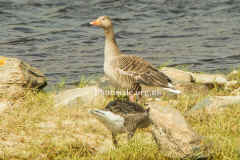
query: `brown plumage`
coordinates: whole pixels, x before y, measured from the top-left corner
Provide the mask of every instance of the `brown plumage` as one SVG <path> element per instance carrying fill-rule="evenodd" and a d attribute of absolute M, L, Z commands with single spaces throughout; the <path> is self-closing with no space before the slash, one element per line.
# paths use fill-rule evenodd
<path fill-rule="evenodd" d="M 149 117 L 149 108 L 145 110 L 141 105 L 127 101 L 116 100 L 108 103 L 108 105 L 103 109 L 93 109 L 89 111 L 92 114 L 108 128 L 112 133 L 112 139 L 115 146 L 117 146 L 117 142 L 116 137 L 119 134 L 124 133 L 128 133 L 128 139 L 132 138 L 137 128 L 144 128 L 148 127 L 151 123 L 151 121 Z"/>
<path fill-rule="evenodd" d="M 104 29 L 105 37 L 105 42 L 104 57 L 105 55 L 104 64 L 104 69 L 105 75 L 111 79 L 113 83 L 117 84 L 119 87 L 128 89 L 134 93 L 135 92 L 141 91 L 141 84 L 148 86 L 152 86 L 161 87 L 166 90 L 172 92 L 176 94 L 180 94 L 180 91 L 174 89 L 173 85 L 171 84 L 171 80 L 165 74 L 161 72 L 143 59 L 137 56 L 123 54 L 119 49 L 115 40 L 112 22 L 108 16 L 102 16 L 89 24 L 100 27 Z"/>
<path fill-rule="evenodd" d="M 139 57 L 131 55 L 122 55 L 117 58 L 111 61 L 112 67 L 114 67 L 116 72 L 118 73 L 118 77 L 126 78 L 130 80 L 131 78 L 132 83 L 138 83 L 143 84 L 149 86 L 153 86 L 168 87 L 168 83 L 172 82 L 171 81 L 168 77 L 150 64 Z"/>
<path fill-rule="evenodd" d="M 105 110 L 110 111 L 117 114 L 125 115 L 130 114 L 141 113 L 145 112 L 145 109 L 140 105 L 136 103 L 131 102 L 122 100 L 115 100 L 110 102 L 106 105 Z"/>

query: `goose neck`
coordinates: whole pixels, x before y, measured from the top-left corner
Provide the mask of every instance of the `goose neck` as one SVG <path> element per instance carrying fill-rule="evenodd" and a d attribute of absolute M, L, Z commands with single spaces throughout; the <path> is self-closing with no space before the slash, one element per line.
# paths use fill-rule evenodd
<path fill-rule="evenodd" d="M 105 60 L 108 60 L 109 58 L 109 60 L 119 55 L 120 55 L 120 51 L 116 42 L 114 34 L 113 28 L 108 28 L 110 29 L 104 29 L 105 37 L 105 47 L 104 52 Z"/>

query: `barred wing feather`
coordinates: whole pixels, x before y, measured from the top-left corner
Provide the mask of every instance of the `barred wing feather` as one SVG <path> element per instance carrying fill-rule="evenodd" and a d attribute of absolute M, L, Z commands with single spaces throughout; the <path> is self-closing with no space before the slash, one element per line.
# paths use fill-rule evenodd
<path fill-rule="evenodd" d="M 116 73 L 117 71 L 120 76 L 128 76 L 132 78 L 138 83 L 144 84 L 150 86 L 158 86 L 170 88 L 169 83 L 171 83 L 171 81 L 165 74 L 161 72 L 143 59 L 137 56 L 129 55 L 123 55 L 118 57 L 112 61 L 112 65 L 114 66 Z"/>

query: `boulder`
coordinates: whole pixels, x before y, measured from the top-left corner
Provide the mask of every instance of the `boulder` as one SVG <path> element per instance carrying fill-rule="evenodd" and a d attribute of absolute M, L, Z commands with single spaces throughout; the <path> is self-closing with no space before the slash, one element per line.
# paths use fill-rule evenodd
<path fill-rule="evenodd" d="M 235 78 L 239 76 L 240 74 L 240 72 L 238 70 L 234 70 L 227 75 L 228 79 L 230 79 L 230 80 Z"/>
<path fill-rule="evenodd" d="M 224 106 L 225 107 L 236 104 L 240 104 L 240 96 L 215 96 L 213 97 L 208 97 L 204 99 L 195 105 L 188 113 L 189 114 L 195 111 L 203 110 L 209 113 L 216 113 L 216 112 L 221 110 Z"/>
<path fill-rule="evenodd" d="M 6 108 L 10 106 L 10 102 L 6 101 L 1 101 L 0 104 L 0 113 L 4 111 Z"/>
<path fill-rule="evenodd" d="M 226 87 L 231 88 L 236 88 L 240 87 L 240 82 L 239 82 L 235 80 L 231 81 L 229 81 L 226 83 Z"/>
<path fill-rule="evenodd" d="M 105 98 L 103 90 L 96 86 L 87 86 L 89 87 L 80 88 L 70 89 L 63 91 L 56 95 L 54 99 L 55 101 L 55 106 L 71 106 L 76 104 L 89 105 L 98 105 L 96 106 L 103 105 L 105 102 Z"/>
<path fill-rule="evenodd" d="M 29 89 L 40 89 L 47 85 L 46 79 L 42 73 L 37 69 L 22 61 L 18 59 L 14 58 L 0 57 L 0 97 L 7 98 L 17 98 L 20 96 L 22 96 L 25 91 Z"/>
<path fill-rule="evenodd" d="M 172 158 L 188 158 L 193 157 L 198 158 L 202 158 L 207 157 L 203 154 L 203 150 L 205 150 L 205 146 L 202 142 L 202 137 L 200 137 L 197 133 L 196 134 L 185 120 L 183 116 L 175 109 L 170 107 L 165 107 L 159 106 L 159 104 L 155 102 L 149 104 L 150 110 L 150 117 L 153 123 L 152 129 L 152 133 L 155 140 L 160 150 L 160 151 L 164 156 Z"/>
<path fill-rule="evenodd" d="M 233 90 L 231 94 L 232 95 L 236 96 L 240 96 L 240 88 L 236 88 L 238 89 Z"/>
<path fill-rule="evenodd" d="M 209 91 L 209 87 L 208 86 L 204 84 L 194 83 L 177 83 L 176 85 L 175 83 L 175 88 L 179 90 L 183 93 L 193 94 L 197 93 L 201 93 L 205 94 Z"/>
<path fill-rule="evenodd" d="M 206 74 L 196 73 L 192 73 L 192 77 L 193 77 L 195 83 L 210 84 L 216 84 L 223 85 L 227 83 L 227 79 L 226 76 L 225 76 L 221 74 Z"/>
<path fill-rule="evenodd" d="M 191 72 L 186 72 L 175 68 L 167 67 L 163 67 L 160 71 L 167 75 L 172 81 L 176 83 L 181 82 L 193 82 L 193 78 L 191 74 Z"/>

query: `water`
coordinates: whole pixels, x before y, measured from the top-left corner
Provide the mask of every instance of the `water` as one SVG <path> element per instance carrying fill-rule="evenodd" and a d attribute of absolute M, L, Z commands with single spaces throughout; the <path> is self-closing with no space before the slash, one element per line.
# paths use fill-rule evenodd
<path fill-rule="evenodd" d="M 239 66 L 240 58 L 240 0 L 136 0 L 132 1 L 126 0 L 0 0 L 0 54 L 4 56 L 15 57 L 22 59 L 41 70 L 47 76 L 50 85 L 65 79 L 67 83 L 77 82 L 82 75 L 90 76 L 103 74 L 103 62 L 104 38 L 102 30 L 88 25 L 89 22 L 102 15 L 109 15 L 113 20 L 118 44 L 121 50 L 126 53 L 139 55 L 149 61 L 156 66 L 167 63 L 171 66 L 184 65 L 188 65 L 188 69 L 193 71 L 218 72 L 225 72 Z"/>

